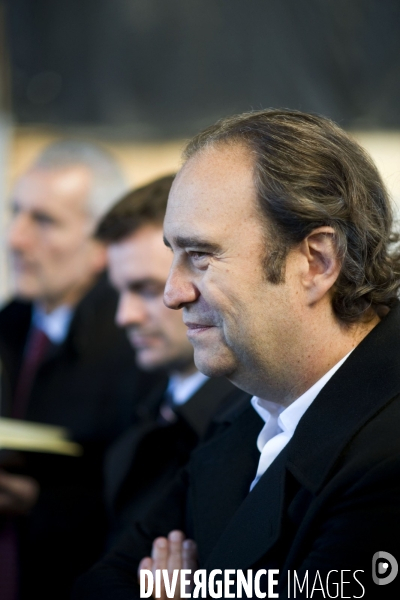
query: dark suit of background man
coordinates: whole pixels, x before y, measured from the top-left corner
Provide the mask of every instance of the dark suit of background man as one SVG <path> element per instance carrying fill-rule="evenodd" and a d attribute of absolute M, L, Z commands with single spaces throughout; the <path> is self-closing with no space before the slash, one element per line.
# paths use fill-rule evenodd
<path fill-rule="evenodd" d="M 186 464 L 190 452 L 204 434 L 214 413 L 245 395 L 224 378 L 209 378 L 197 371 L 193 361 L 193 348 L 187 338 L 181 312 L 168 309 L 163 302 L 163 294 L 172 259 L 171 251 L 163 243 L 162 226 L 173 176 L 166 176 L 128 194 L 110 210 L 98 226 L 97 238 L 106 243 L 110 279 L 119 294 L 119 302 L 116 317 L 117 324 L 126 329 L 129 340 L 136 352 L 137 363 L 144 370 L 153 372 L 161 368 L 168 374 L 168 378 L 153 389 L 150 395 L 136 406 L 136 423 L 123 434 L 110 451 L 106 463 L 106 492 L 111 514 L 111 537 L 115 538 L 131 523 L 140 520 L 149 508 L 159 497 L 180 468 Z"/>
<path fill-rule="evenodd" d="M 103 509 L 101 499 L 103 454 L 106 447 L 131 421 L 135 398 L 149 389 L 151 382 L 146 374 L 140 374 L 125 336 L 114 324 L 117 297 L 102 274 L 106 261 L 105 247 L 90 237 L 98 219 L 126 188 L 120 169 L 109 154 L 96 146 L 65 140 L 48 147 L 28 172 L 18 180 L 12 194 L 12 218 L 8 239 L 16 298 L 0 312 L 0 345 L 2 365 L 2 415 L 65 426 L 85 450 L 81 458 L 25 454 L 24 463 L 14 455 L 2 461 L 0 473 L 0 571 L 0 595 L 3 600 L 16 597 L 19 577 L 21 598 L 68 598 L 72 580 L 98 557 L 103 548 L 105 536 Z"/>
<path fill-rule="evenodd" d="M 173 183 L 164 224 L 164 236 L 175 257 L 163 297 L 170 308 L 182 309 L 198 369 L 210 376 L 223 375 L 254 396 L 251 405 L 227 418 L 220 435 L 194 451 L 188 470 L 169 493 L 80 584 L 78 597 L 117 600 L 139 597 L 136 568 L 142 556 L 141 568 L 180 568 L 182 564 L 182 530 L 197 543 L 198 566 L 207 569 L 279 569 L 279 585 L 272 590 L 281 598 L 366 597 L 393 598 L 398 590 L 394 560 L 378 560 L 375 570 L 382 586 L 372 582 L 372 560 L 375 553 L 384 551 L 400 560 L 400 308 L 397 297 L 400 280 L 400 262 L 391 244 L 392 217 L 390 204 L 377 170 L 359 146 L 328 119 L 296 112 L 273 110 L 241 115 L 222 121 L 197 136 L 187 147 L 185 164 Z M 293 589 L 294 569 L 303 591 Z M 188 548 L 190 561 L 196 557 Z"/>

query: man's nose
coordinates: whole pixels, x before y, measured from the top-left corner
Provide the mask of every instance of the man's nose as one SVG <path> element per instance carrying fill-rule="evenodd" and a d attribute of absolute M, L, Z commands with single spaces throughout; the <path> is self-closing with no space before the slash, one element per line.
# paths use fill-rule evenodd
<path fill-rule="evenodd" d="M 10 249 L 15 250 L 23 250 L 27 249 L 30 245 L 32 240 L 32 233 L 29 221 L 29 217 L 23 213 L 18 213 L 13 219 L 9 227 L 8 232 L 7 239 Z"/>
<path fill-rule="evenodd" d="M 147 311 L 144 303 L 140 298 L 133 294 L 129 293 L 124 293 L 120 295 L 115 320 L 117 325 L 121 327 L 127 327 L 133 325 L 139 325 L 144 323 L 147 317 Z"/>
<path fill-rule="evenodd" d="M 190 278 L 188 272 L 187 274 L 181 269 L 173 265 L 171 268 L 164 291 L 164 304 L 169 308 L 177 310 L 190 303 L 194 302 L 200 295 L 198 290 L 194 283 Z"/>

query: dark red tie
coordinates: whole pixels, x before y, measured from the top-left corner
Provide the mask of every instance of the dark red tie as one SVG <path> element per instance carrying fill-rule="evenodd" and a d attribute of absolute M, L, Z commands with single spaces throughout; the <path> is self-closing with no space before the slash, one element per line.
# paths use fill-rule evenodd
<path fill-rule="evenodd" d="M 17 600 L 18 594 L 18 543 L 17 536 L 13 520 L 9 517 L 2 516 L 0 523 L 0 596 L 1 600 Z"/>
<path fill-rule="evenodd" d="M 37 328 L 32 328 L 29 334 L 16 387 L 12 409 L 12 418 L 23 419 L 27 411 L 32 386 L 37 370 L 44 358 L 50 342 L 45 333 Z M 14 521 L 11 517 L 3 516 L 0 521 L 0 600 L 17 600 L 18 594 L 18 538 Z"/>
<path fill-rule="evenodd" d="M 45 356 L 47 350 L 49 346 L 50 342 L 48 338 L 44 332 L 37 328 L 33 328 L 30 332 L 21 367 L 15 391 L 12 413 L 12 418 L 22 419 L 26 416 L 29 400 L 29 398 L 36 373 Z"/>

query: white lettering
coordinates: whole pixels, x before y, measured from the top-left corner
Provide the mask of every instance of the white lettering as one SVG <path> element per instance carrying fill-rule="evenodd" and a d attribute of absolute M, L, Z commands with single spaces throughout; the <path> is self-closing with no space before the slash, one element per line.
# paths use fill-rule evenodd
<path fill-rule="evenodd" d="M 158 569 L 156 569 L 155 576 L 155 598 L 161 598 L 161 571 Z"/>
<path fill-rule="evenodd" d="M 163 569 L 162 572 L 165 590 L 168 598 L 174 598 L 179 573 L 179 569 L 174 569 L 172 574 L 172 578 L 171 585 L 169 579 L 169 574 L 167 569 Z"/>
<path fill-rule="evenodd" d="M 317 569 L 316 574 L 314 579 L 313 586 L 311 592 L 310 598 L 312 598 L 314 593 L 314 591 L 322 591 L 323 596 L 325 599 L 325 594 L 321 578 L 318 570 Z M 317 581 L 317 579 L 320 586 L 321 587 L 316 587 Z"/>
<path fill-rule="evenodd" d="M 253 586 L 252 571 L 250 568 L 247 572 L 247 580 L 242 570 L 238 570 L 237 575 L 237 598 L 242 598 L 242 587 L 246 598 L 253 598 Z"/>
<path fill-rule="evenodd" d="M 201 598 L 207 598 L 207 573 L 205 569 L 199 569 L 194 572 L 193 580 L 195 585 L 192 596 L 194 598 L 199 598 L 199 593 L 201 589 Z"/>
<path fill-rule="evenodd" d="M 327 575 L 326 580 L 326 591 L 329 598 L 338 598 L 339 594 L 339 584 L 336 582 L 331 585 L 336 589 L 336 595 L 331 595 L 329 591 L 330 587 L 329 588 L 330 583 L 329 581 L 331 573 L 338 573 L 338 570 L 330 570 Z"/>
<path fill-rule="evenodd" d="M 140 598 L 148 598 L 152 595 L 153 591 L 154 583 L 154 579 L 152 571 L 145 569 L 140 569 Z M 147 579 L 147 587 L 146 584 L 146 577 Z"/>
<path fill-rule="evenodd" d="M 343 573 L 348 572 L 352 572 L 349 570 L 342 570 L 341 573 L 341 598 L 350 598 L 350 596 L 344 596 L 344 593 L 343 588 L 344 584 L 347 584 L 351 582 L 349 581 L 344 581 L 343 577 Z"/>
<path fill-rule="evenodd" d="M 293 584 L 294 594 L 294 598 L 296 598 L 296 581 L 299 589 L 299 592 L 302 593 L 305 585 L 306 589 L 306 592 L 305 597 L 308 598 L 308 571 L 306 571 L 304 579 L 301 586 L 296 572 L 296 571 L 293 572 L 294 576 Z"/>
<path fill-rule="evenodd" d="M 268 572 L 268 598 L 278 598 L 279 594 L 274 592 L 274 587 L 278 585 L 278 580 L 274 578 L 274 575 L 279 575 L 279 570 L 277 569 L 269 569 Z"/>
<path fill-rule="evenodd" d="M 180 597 L 183 598 L 191 598 L 190 588 L 191 584 L 191 580 L 186 577 L 191 575 L 191 570 L 189 569 L 181 569 L 180 572 Z M 187 593 L 186 589 L 188 585 L 189 590 Z"/>
<path fill-rule="evenodd" d="M 260 587 L 260 580 L 261 576 L 266 574 L 266 569 L 262 569 L 257 571 L 255 576 L 254 583 L 254 591 L 257 598 L 263 598 L 267 597 L 265 592 L 261 592 Z"/>
<path fill-rule="evenodd" d="M 234 598 L 235 594 L 232 592 L 230 592 L 229 588 L 233 586 L 235 582 L 235 580 L 231 578 L 231 575 L 235 576 L 235 570 L 230 569 L 226 569 L 225 571 L 224 569 L 224 598 Z"/>
<path fill-rule="evenodd" d="M 217 569 L 210 571 L 209 580 L 209 595 L 213 598 L 222 598 L 222 581 L 219 581 L 215 582 L 215 579 L 216 575 L 221 575 L 223 570 Z"/>
<path fill-rule="evenodd" d="M 362 590 L 362 594 L 359 596 L 353 596 L 353 598 L 361 598 L 363 597 L 365 593 L 365 589 L 361 582 L 357 579 L 356 574 L 357 573 L 359 572 L 364 573 L 364 571 L 362 570 L 356 570 L 353 574 L 353 576 L 357 583 L 361 586 Z"/>

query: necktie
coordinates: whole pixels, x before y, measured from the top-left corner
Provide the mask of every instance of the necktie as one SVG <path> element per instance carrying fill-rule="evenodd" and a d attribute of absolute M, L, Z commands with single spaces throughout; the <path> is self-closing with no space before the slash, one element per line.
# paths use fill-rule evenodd
<path fill-rule="evenodd" d="M 30 332 L 24 354 L 15 392 L 12 410 L 12 417 L 22 419 L 26 415 L 31 389 L 37 370 L 43 359 L 50 343 L 45 333 L 35 327 Z M 18 538 L 13 518 L 6 517 L 1 520 L 0 533 L 0 598 L 6 600 L 16 600 L 18 593 Z"/>
<path fill-rule="evenodd" d="M 17 600 L 18 579 L 17 537 L 14 525 L 10 517 L 2 517 L 1 521 L 0 538 L 0 598 L 3 600 Z"/>
<path fill-rule="evenodd" d="M 27 411 L 29 398 L 35 376 L 38 369 L 44 358 L 50 343 L 49 339 L 44 332 L 37 328 L 33 328 L 30 333 L 23 359 L 17 383 L 12 410 L 12 417 L 20 419 L 24 418 Z"/>
<path fill-rule="evenodd" d="M 12 409 L 12 417 L 22 419 L 26 415 L 31 389 L 37 370 L 43 359 L 50 343 L 45 333 L 34 327 L 29 335 L 16 387 Z M 3 517 L 0 526 L 0 598 L 6 600 L 17 600 L 18 590 L 18 539 L 13 518 L 8 517 Z"/>
<path fill-rule="evenodd" d="M 177 415 L 174 410 L 174 405 L 173 396 L 171 392 L 167 390 L 164 394 L 162 402 L 160 406 L 158 418 L 157 420 L 159 424 L 164 425 L 168 425 L 173 423 L 177 421 Z"/>

